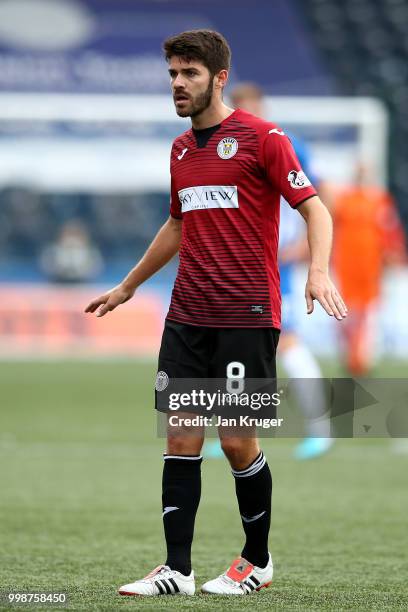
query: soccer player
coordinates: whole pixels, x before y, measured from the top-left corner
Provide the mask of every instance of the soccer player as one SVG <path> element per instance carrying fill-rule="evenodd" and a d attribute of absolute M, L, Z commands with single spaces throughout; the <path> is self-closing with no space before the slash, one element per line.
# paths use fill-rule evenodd
<path fill-rule="evenodd" d="M 280 325 L 280 297 L 277 258 L 280 194 L 307 220 L 311 262 L 305 293 L 308 312 L 313 312 L 313 300 L 317 299 L 328 314 L 340 320 L 347 314 L 344 302 L 327 275 L 332 231 L 330 215 L 302 170 L 289 140 L 279 127 L 240 110 L 234 110 L 223 103 L 223 93 L 230 65 L 230 48 L 222 35 L 206 29 L 181 33 L 164 41 L 164 51 L 168 64 L 173 97 L 177 114 L 182 117 L 191 117 L 192 127 L 174 141 L 171 153 L 171 194 L 170 217 L 157 234 L 144 256 L 119 285 L 90 303 L 85 310 L 103 316 L 131 298 L 139 286 L 161 268 L 179 251 L 180 262 L 160 348 L 157 383 L 164 378 L 225 378 L 227 369 L 238 362 L 248 378 L 274 379 L 276 375 L 275 357 Z M 140 595 L 195 594 L 195 581 L 191 563 L 191 550 L 195 519 L 201 492 L 200 464 L 204 434 L 197 432 L 192 436 L 174 435 L 169 429 L 162 481 L 163 520 L 168 559 L 144 578 L 119 588 L 121 595 Z M 230 436 L 220 429 L 221 445 L 232 469 L 245 540 L 241 554 L 225 572 L 201 586 L 206 594 L 245 595 L 270 585 L 273 573 L 272 557 L 268 551 L 272 483 L 270 469 L 256 437 Z"/>
<path fill-rule="evenodd" d="M 355 167 L 354 184 L 342 190 L 332 203 L 332 213 L 336 221 L 333 254 L 334 271 L 342 292 L 353 312 L 341 330 L 344 347 L 345 365 L 351 376 L 368 376 L 373 364 L 373 346 L 377 321 L 378 304 L 381 293 L 381 281 L 386 266 L 402 264 L 406 256 L 404 233 L 395 204 L 387 191 L 375 185 L 368 166 L 360 162 Z"/>

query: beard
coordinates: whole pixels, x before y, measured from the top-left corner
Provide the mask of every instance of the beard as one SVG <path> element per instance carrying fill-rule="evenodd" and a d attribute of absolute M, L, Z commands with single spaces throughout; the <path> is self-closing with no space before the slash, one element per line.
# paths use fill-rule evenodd
<path fill-rule="evenodd" d="M 190 108 L 184 109 L 186 110 L 176 109 L 177 114 L 181 117 L 195 117 L 199 115 L 207 109 L 210 105 L 212 100 L 213 94 L 213 84 L 211 79 L 210 82 L 206 90 L 195 97 L 191 101 Z"/>

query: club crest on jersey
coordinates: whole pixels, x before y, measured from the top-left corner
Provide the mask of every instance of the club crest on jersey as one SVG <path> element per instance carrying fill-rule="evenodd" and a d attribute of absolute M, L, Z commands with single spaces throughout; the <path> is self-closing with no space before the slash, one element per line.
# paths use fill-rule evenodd
<path fill-rule="evenodd" d="M 288 173 L 287 179 L 293 189 L 301 189 L 306 187 L 311 186 L 311 183 L 303 171 L 297 171 L 293 170 Z"/>
<path fill-rule="evenodd" d="M 166 372 L 162 371 L 159 371 L 156 376 L 155 389 L 159 392 L 160 392 L 166 389 L 169 383 L 169 378 Z"/>
<path fill-rule="evenodd" d="M 225 159 L 229 159 L 233 157 L 237 153 L 238 147 L 238 141 L 234 138 L 230 137 L 226 137 L 219 142 L 217 146 L 217 152 L 220 158 Z"/>

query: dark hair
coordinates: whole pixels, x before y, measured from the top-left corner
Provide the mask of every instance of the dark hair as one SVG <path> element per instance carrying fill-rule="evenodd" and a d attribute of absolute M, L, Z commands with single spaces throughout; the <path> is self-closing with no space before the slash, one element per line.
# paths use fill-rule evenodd
<path fill-rule="evenodd" d="M 182 57 L 189 61 L 194 60 L 199 61 L 208 68 L 212 76 L 224 69 L 229 71 L 231 58 L 231 50 L 226 40 L 219 32 L 202 29 L 198 30 L 185 31 L 175 36 L 170 37 L 164 41 L 163 48 L 167 62 L 173 56 L 177 56 Z"/>

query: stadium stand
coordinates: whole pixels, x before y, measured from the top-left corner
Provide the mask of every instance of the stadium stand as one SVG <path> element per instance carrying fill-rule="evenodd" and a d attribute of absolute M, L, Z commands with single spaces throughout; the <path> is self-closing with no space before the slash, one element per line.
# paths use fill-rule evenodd
<path fill-rule="evenodd" d="M 391 190 L 396 198 L 405 227 L 408 223 L 408 41 L 407 34 L 408 28 L 408 3 L 404 0 L 344 0 L 341 4 L 335 0 L 308 0 L 298 2 L 299 10 L 303 10 L 307 16 L 312 36 L 332 71 L 336 74 L 340 88 L 344 94 L 353 95 L 373 96 L 381 98 L 388 106 L 391 118 L 389 173 Z"/>
<path fill-rule="evenodd" d="M 10 187 L 0 192 L 0 270 L 3 279 L 40 280 L 45 278 L 44 273 L 41 269 L 40 260 L 44 245 L 55 240 L 65 224 L 71 221 L 78 221 L 84 226 L 96 247 L 102 252 L 108 263 L 107 274 L 118 274 L 143 254 L 155 232 L 165 220 L 168 214 L 168 198 L 161 193 L 125 194 L 61 193 L 44 193 L 21 187 Z"/>

